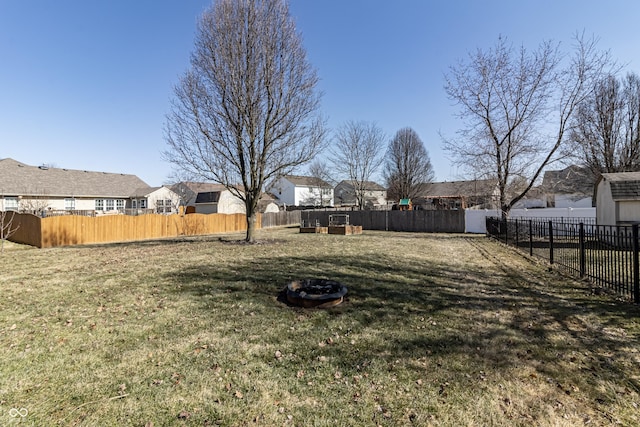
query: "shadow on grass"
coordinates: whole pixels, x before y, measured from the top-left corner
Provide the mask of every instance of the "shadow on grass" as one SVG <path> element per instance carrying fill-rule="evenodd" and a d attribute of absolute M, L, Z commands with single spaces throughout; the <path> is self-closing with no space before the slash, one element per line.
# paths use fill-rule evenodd
<path fill-rule="evenodd" d="M 418 360 L 426 357 L 444 364 L 452 360 L 461 361 L 462 373 L 450 368 L 443 368 L 442 376 L 462 374 L 473 375 L 479 372 L 497 372 L 530 371 L 554 383 L 569 395 L 573 385 L 595 401 L 605 403 L 616 398 L 602 391 L 601 381 L 611 381 L 630 393 L 640 393 L 638 366 L 629 359 L 631 349 L 640 347 L 637 326 L 640 307 L 590 295 L 588 287 L 576 281 L 566 280 L 533 265 L 527 272 L 494 262 L 490 267 L 450 263 L 445 260 L 426 263 L 406 261 L 391 254 L 380 253 L 366 256 L 329 256 L 315 257 L 275 255 L 217 265 L 200 265 L 169 273 L 168 280 L 181 284 L 169 291 L 192 295 L 200 301 L 217 294 L 231 295 L 238 303 L 277 304 L 284 310 L 305 310 L 288 306 L 281 295 L 287 281 L 300 278 L 327 278 L 343 282 L 349 290 L 345 303 L 330 310 L 328 315 L 356 322 L 361 331 L 373 331 L 383 339 L 355 350 L 342 346 L 333 346 L 323 350 L 346 367 L 361 367 L 366 360 L 392 364 L 395 359 Z M 415 363 L 416 376 L 424 366 Z M 486 256 L 486 250 L 479 249 L 478 256 Z M 477 245 L 469 245 L 469 251 L 477 250 Z M 202 310 L 210 309 L 203 301 Z M 630 324 L 632 333 L 627 333 Z"/>

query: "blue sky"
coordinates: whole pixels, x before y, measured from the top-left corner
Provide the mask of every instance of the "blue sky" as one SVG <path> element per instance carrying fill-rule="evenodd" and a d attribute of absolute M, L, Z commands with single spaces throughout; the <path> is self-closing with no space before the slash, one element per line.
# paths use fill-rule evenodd
<path fill-rule="evenodd" d="M 174 86 L 188 66 L 198 16 L 211 4 L 209 0 L 0 0 L 0 158 L 10 157 L 30 165 L 51 164 L 62 168 L 136 174 L 151 186 L 165 184 L 172 167 L 160 158 L 164 149 L 163 126 Z M 449 67 L 475 49 L 492 47 L 500 34 L 517 45 L 533 49 L 543 40 L 557 40 L 569 51 L 572 37 L 578 31 L 599 37 L 599 48 L 610 50 L 614 58 L 626 66 L 625 70 L 640 73 L 640 37 L 637 30 L 640 1 L 506 0 L 466 1 L 386 0 L 291 0 L 289 8 L 302 34 L 310 60 L 321 76 L 320 89 L 324 92 L 322 110 L 334 130 L 349 119 L 376 122 L 390 138 L 399 129 L 408 125 L 418 132 L 431 157 L 438 181 L 463 178 L 464 171 L 452 167 L 441 147 L 439 132 L 452 137 L 460 126 L 443 88 L 443 76 Z"/>

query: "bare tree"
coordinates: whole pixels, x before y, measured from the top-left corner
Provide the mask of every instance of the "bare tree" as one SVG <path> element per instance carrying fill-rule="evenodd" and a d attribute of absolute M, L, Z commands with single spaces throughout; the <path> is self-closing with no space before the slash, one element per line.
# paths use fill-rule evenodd
<path fill-rule="evenodd" d="M 308 174 L 313 180 L 315 186 L 319 188 L 320 191 L 319 196 L 319 201 L 321 206 L 330 206 L 333 193 L 333 187 L 335 183 L 334 179 L 328 164 L 324 160 L 316 159 L 308 166 Z"/>
<path fill-rule="evenodd" d="M 405 199 L 412 199 L 418 196 L 434 178 L 434 171 L 426 148 L 416 132 L 410 126 L 399 130 L 390 142 L 386 153 L 384 175 L 387 187 L 387 198 L 396 200 Z"/>
<path fill-rule="evenodd" d="M 15 217 L 16 212 L 3 210 L 4 211 L 0 211 L 0 252 L 4 252 L 4 243 L 19 229 L 19 225 L 15 225 L 13 224 Z"/>
<path fill-rule="evenodd" d="M 31 214 L 40 215 L 44 211 L 50 206 L 48 196 L 44 195 L 38 196 L 33 196 L 26 198 L 21 199 L 19 205 L 21 212 L 33 213 Z"/>
<path fill-rule="evenodd" d="M 334 143 L 331 162 L 338 173 L 348 178 L 354 189 L 357 206 L 363 208 L 365 204 L 366 186 L 381 165 L 384 159 L 384 142 L 386 138 L 384 133 L 376 124 L 363 121 L 348 121 L 337 130 Z"/>
<path fill-rule="evenodd" d="M 451 67 L 445 83 L 445 89 L 450 99 L 460 106 L 458 117 L 464 122 L 456 140 L 445 139 L 444 147 L 452 156 L 455 163 L 467 166 L 473 175 L 497 179 L 503 216 L 507 216 L 513 205 L 523 198 L 536 182 L 549 164 L 562 158 L 566 132 L 571 118 L 577 107 L 592 91 L 595 83 L 611 64 L 609 54 L 596 51 L 596 40 L 586 40 L 581 36 L 576 36 L 574 54 L 566 58 L 555 43 L 544 42 L 532 53 L 523 48 L 515 50 L 501 37 L 494 48 L 469 55 L 468 62 Z M 510 183 L 516 180 L 527 183 L 521 190 L 509 196 Z"/>
<path fill-rule="evenodd" d="M 218 0 L 202 17 L 199 23 L 191 65 L 176 87 L 171 111 L 167 118 L 165 134 L 169 149 L 164 156 L 178 168 L 204 179 L 225 185 L 228 190 L 245 202 L 247 217 L 247 242 L 255 240 L 258 201 L 265 183 L 276 176 L 290 173 L 295 167 L 310 160 L 319 150 L 325 134 L 324 121 L 318 116 L 320 95 L 316 89 L 318 78 L 316 71 L 311 67 L 285 0 Z"/>
<path fill-rule="evenodd" d="M 601 173 L 639 171 L 640 167 L 640 79 L 636 73 L 630 73 L 621 81 L 612 75 L 606 76 L 598 82 L 593 93 L 579 107 L 573 121 L 574 125 L 571 133 L 572 151 L 596 176 Z"/>

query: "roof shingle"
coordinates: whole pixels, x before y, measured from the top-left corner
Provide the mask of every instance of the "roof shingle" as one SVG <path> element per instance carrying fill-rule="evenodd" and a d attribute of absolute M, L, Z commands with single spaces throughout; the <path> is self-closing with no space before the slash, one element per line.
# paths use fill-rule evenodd
<path fill-rule="evenodd" d="M 77 170 L 58 168 L 39 167 L 27 165 L 10 158 L 0 159 L 0 193 L 6 195 L 21 196 L 41 196 L 45 195 L 55 197 L 101 197 L 128 198 L 140 188 L 150 186 L 135 175 Z"/>

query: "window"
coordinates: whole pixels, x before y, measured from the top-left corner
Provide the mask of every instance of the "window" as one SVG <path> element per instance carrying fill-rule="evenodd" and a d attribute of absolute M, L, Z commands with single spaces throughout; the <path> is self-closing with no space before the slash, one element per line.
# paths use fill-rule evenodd
<path fill-rule="evenodd" d="M 140 209 L 146 209 L 147 206 L 146 199 L 141 199 L 140 202 Z"/>
<path fill-rule="evenodd" d="M 102 199 L 96 199 L 95 202 L 95 210 L 98 211 L 103 211 L 104 209 L 104 200 Z"/>
<path fill-rule="evenodd" d="M 4 210 L 8 211 L 10 210 L 17 211 L 19 207 L 19 202 L 17 197 L 5 197 L 4 200 Z"/>
<path fill-rule="evenodd" d="M 106 211 L 110 211 L 114 210 L 114 200 L 112 199 L 106 199 L 105 202 L 105 209 Z"/>
<path fill-rule="evenodd" d="M 122 199 L 117 199 L 116 202 L 116 209 L 121 210 L 123 210 L 125 207 L 125 201 Z"/>
<path fill-rule="evenodd" d="M 171 213 L 171 209 L 172 201 L 169 199 L 161 200 L 163 199 L 158 199 L 156 202 L 156 213 Z"/>
<path fill-rule="evenodd" d="M 73 198 L 65 198 L 64 202 L 65 204 L 65 210 L 75 210 L 75 199 Z"/>
<path fill-rule="evenodd" d="M 134 199 L 132 201 L 132 209 L 137 209 L 137 201 L 138 200 Z"/>

